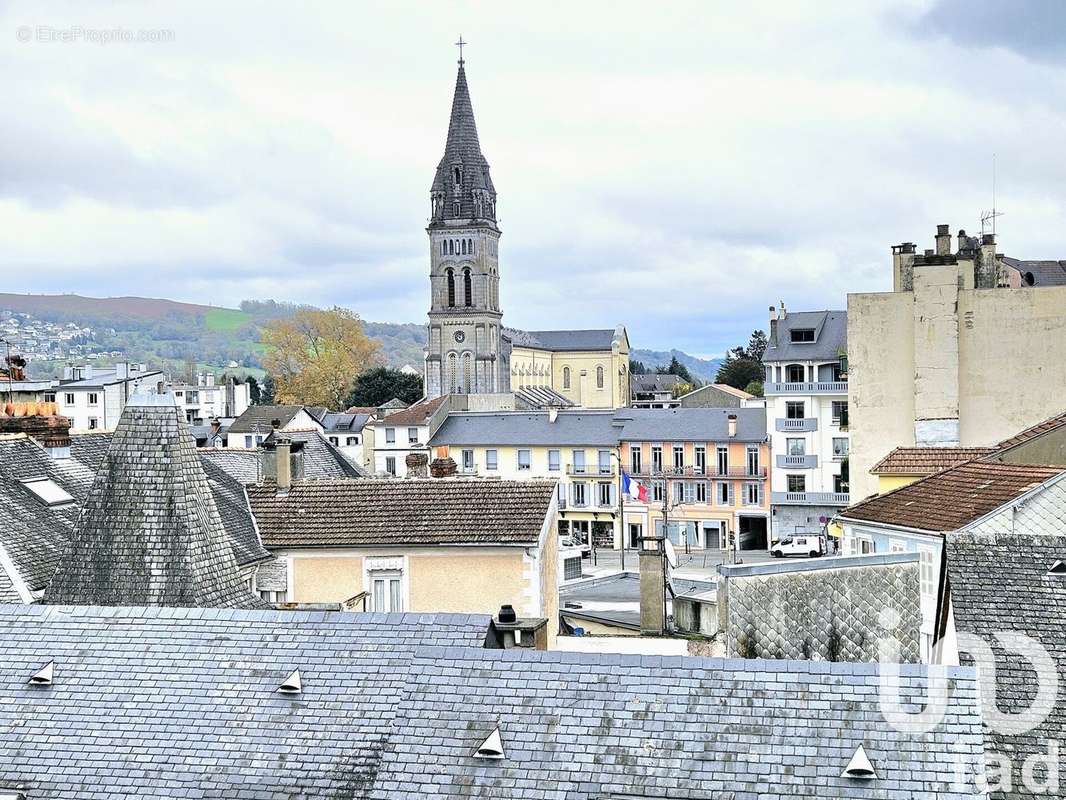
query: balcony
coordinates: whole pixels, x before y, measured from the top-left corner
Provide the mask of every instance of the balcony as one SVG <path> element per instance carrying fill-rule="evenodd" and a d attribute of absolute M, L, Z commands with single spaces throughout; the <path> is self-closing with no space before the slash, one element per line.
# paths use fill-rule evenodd
<path fill-rule="evenodd" d="M 611 476 L 615 474 L 614 465 L 580 464 L 568 464 L 566 466 L 566 471 L 568 475 L 577 476 Z"/>
<path fill-rule="evenodd" d="M 680 468 L 672 468 L 662 472 L 645 470 L 631 473 L 632 477 L 651 480 L 685 478 L 745 478 L 749 479 L 764 478 L 768 475 L 766 467 L 756 467 L 753 471 L 747 467 L 736 466 L 728 467 L 723 471 L 714 467 L 706 468 L 694 466 Z"/>
<path fill-rule="evenodd" d="M 771 492 L 771 502 L 775 505 L 820 505 L 846 507 L 850 502 L 848 493 L 823 492 Z"/>
<path fill-rule="evenodd" d="M 791 469 L 813 469 L 818 467 L 818 457 L 815 455 L 784 455 L 780 454 L 776 456 L 776 464 L 778 468 Z"/>
<path fill-rule="evenodd" d="M 818 418 L 777 418 L 775 421 L 775 429 L 779 432 L 812 432 L 818 429 Z"/>
<path fill-rule="evenodd" d="M 848 395 L 848 381 L 834 381 L 832 382 L 791 382 L 779 383 L 773 382 L 764 384 L 764 392 L 765 396 L 776 395 L 827 395 L 831 394 Z"/>

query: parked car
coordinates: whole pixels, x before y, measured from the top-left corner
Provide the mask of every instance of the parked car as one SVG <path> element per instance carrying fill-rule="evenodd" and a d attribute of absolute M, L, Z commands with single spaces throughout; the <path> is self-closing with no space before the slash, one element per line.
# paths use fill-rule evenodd
<path fill-rule="evenodd" d="M 790 555 L 800 555 L 810 557 L 817 557 L 825 553 L 822 537 L 815 535 L 793 535 L 774 542 L 771 548 L 771 554 L 775 557 L 782 557 Z"/>

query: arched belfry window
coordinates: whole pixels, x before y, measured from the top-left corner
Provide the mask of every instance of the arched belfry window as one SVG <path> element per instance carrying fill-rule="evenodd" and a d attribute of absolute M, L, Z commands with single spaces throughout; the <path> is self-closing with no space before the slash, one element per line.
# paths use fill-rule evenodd
<path fill-rule="evenodd" d="M 571 388 L 571 371 L 569 366 L 564 366 L 562 376 L 563 374 L 563 388 L 567 389 Z"/>
<path fill-rule="evenodd" d="M 454 181 L 456 186 L 458 187 L 462 185 L 462 171 L 461 167 L 457 166 L 454 169 Z"/>
<path fill-rule="evenodd" d="M 604 368 L 601 366 L 597 366 L 596 375 L 597 388 L 604 389 Z"/>
<path fill-rule="evenodd" d="M 454 307 L 456 299 L 455 295 L 456 291 L 455 282 L 455 278 L 453 270 L 449 269 L 446 271 L 448 306 Z"/>
<path fill-rule="evenodd" d="M 472 290 L 472 283 L 471 272 L 468 268 L 463 270 L 465 304 L 469 308 L 473 305 Z"/>
<path fill-rule="evenodd" d="M 457 217 L 459 216 L 461 211 L 461 207 L 459 202 L 453 202 L 453 215 Z"/>

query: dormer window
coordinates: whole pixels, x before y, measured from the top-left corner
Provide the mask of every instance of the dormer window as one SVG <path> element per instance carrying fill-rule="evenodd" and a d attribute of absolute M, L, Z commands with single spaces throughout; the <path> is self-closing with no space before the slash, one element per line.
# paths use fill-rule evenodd
<path fill-rule="evenodd" d="M 790 332 L 790 339 L 792 343 L 813 343 L 815 340 L 815 333 L 814 329 L 792 329 Z"/>
<path fill-rule="evenodd" d="M 462 169 L 459 165 L 453 168 L 454 181 L 456 188 L 461 187 L 462 183 Z"/>

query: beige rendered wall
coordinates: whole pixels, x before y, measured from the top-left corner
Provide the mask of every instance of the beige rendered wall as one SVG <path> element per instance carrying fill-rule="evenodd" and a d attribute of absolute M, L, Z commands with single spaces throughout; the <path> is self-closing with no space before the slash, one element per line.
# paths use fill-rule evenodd
<path fill-rule="evenodd" d="M 848 296 L 849 430 L 851 440 L 849 461 L 851 498 L 855 502 L 878 491 L 876 477 L 869 475 L 869 469 L 895 446 L 913 445 L 914 393 L 913 299 L 911 292 L 852 294 Z"/>
<path fill-rule="evenodd" d="M 410 610 L 417 611 L 476 613 L 496 614 L 502 604 L 512 604 L 520 615 L 524 613 L 523 602 L 526 587 L 521 550 L 498 554 L 471 556 L 460 554 L 453 555 L 411 556 L 409 562 Z"/>
<path fill-rule="evenodd" d="M 514 347 L 511 355 L 512 377 L 512 390 L 517 390 L 526 386 L 548 386 L 582 407 L 608 409 L 628 406 L 628 350 L 616 353 L 609 351 L 553 352 L 524 347 Z M 604 388 L 598 388 L 596 382 L 596 370 L 601 365 L 604 370 Z M 564 388 L 563 373 L 564 366 L 571 369 L 571 383 L 569 388 Z M 548 371 L 548 376 L 515 374 L 524 370 L 536 373 L 543 369 Z"/>
<path fill-rule="evenodd" d="M 958 274 L 954 266 L 932 266 L 914 268 L 914 291 L 909 295 L 913 300 L 914 420 L 936 420 L 959 419 L 959 373 Z M 891 332 L 886 332 L 890 344 L 893 339 Z"/>
<path fill-rule="evenodd" d="M 360 556 L 311 557 L 294 556 L 292 562 L 292 573 L 291 578 L 293 589 L 291 600 L 298 603 L 311 603 L 342 602 L 364 591 L 363 560 Z"/>
<path fill-rule="evenodd" d="M 992 445 L 1042 420 L 1066 411 L 1066 286 L 1041 288 L 978 290 L 960 292 L 959 303 L 960 334 L 960 380 L 961 444 L 965 446 Z"/>

